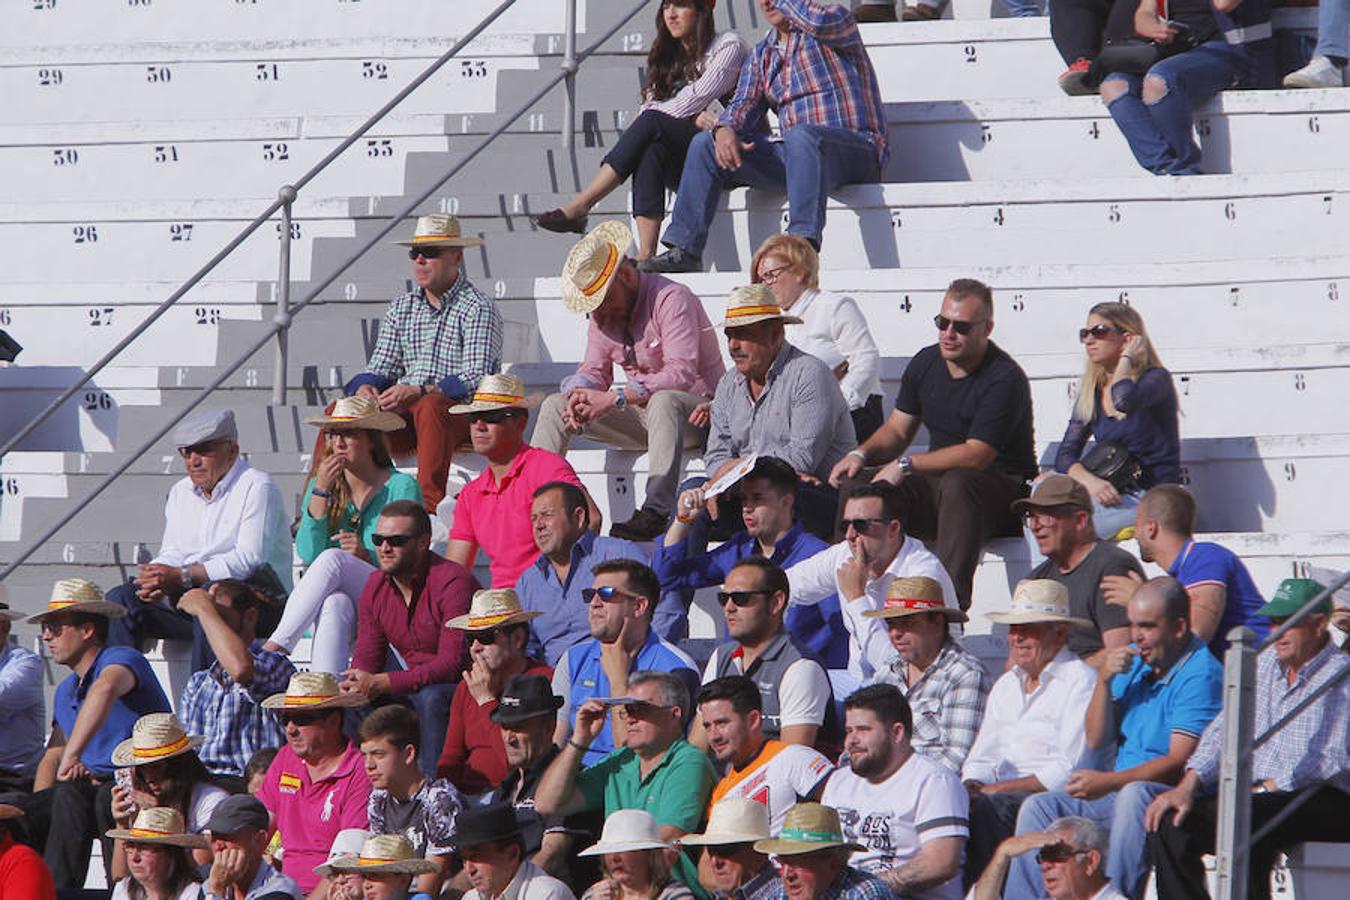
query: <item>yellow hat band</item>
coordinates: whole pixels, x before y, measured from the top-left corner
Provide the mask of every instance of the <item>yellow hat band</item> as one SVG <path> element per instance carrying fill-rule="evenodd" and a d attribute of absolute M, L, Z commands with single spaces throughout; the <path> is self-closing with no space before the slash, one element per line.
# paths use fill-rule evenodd
<path fill-rule="evenodd" d="M 283 705 L 288 707 L 293 706 L 304 706 L 311 705 L 334 699 L 337 695 L 288 695 L 285 696 Z"/>
<path fill-rule="evenodd" d="M 190 742 L 189 736 L 185 735 L 180 739 L 168 745 L 151 748 L 133 748 L 132 755 L 138 759 L 154 759 L 173 754 L 189 746 Z"/>
<path fill-rule="evenodd" d="M 49 602 L 48 609 L 50 611 L 59 610 L 76 604 L 76 603 L 81 601 L 69 600 L 53 600 Z"/>
<path fill-rule="evenodd" d="M 480 392 L 473 395 L 473 402 L 517 403 L 523 401 L 525 397 L 509 394 L 487 393 Z"/>
<path fill-rule="evenodd" d="M 144 828 L 140 827 L 133 827 L 129 829 L 129 834 L 134 837 L 144 837 L 148 838 L 172 836 L 175 832 Z"/>
<path fill-rule="evenodd" d="M 411 243 L 415 245 L 421 243 L 425 243 L 450 239 L 456 240 L 461 239 L 461 234 L 443 234 L 441 235 L 425 235 L 413 237 Z"/>
<path fill-rule="evenodd" d="M 383 858 L 359 856 L 356 864 L 363 866 L 374 866 L 407 861 L 400 858 Z"/>
<path fill-rule="evenodd" d="M 774 305 L 759 305 L 757 306 L 751 306 L 739 307 L 728 310 L 727 314 L 727 318 L 733 318 L 746 317 L 756 315 L 781 315 L 782 311 L 781 307 Z"/>
<path fill-rule="evenodd" d="M 479 617 L 470 617 L 467 621 L 467 627 L 471 629 L 486 628 L 498 624 L 516 613 L 514 612 L 505 613 Z"/>
<path fill-rule="evenodd" d="M 611 243 L 608 247 L 608 256 L 605 264 L 595 279 L 590 284 L 580 289 L 583 295 L 589 297 L 596 293 L 613 272 L 618 262 L 619 254 L 615 246 Z"/>

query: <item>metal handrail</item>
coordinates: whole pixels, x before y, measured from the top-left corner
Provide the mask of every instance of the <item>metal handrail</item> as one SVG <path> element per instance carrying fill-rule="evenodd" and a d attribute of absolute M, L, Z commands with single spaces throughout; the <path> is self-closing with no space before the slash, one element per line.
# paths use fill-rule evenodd
<path fill-rule="evenodd" d="M 285 309 L 279 307 L 272 324 L 242 355 L 229 364 L 180 411 L 101 481 L 67 513 L 28 546 L 0 572 L 1 583 L 44 544 L 69 523 L 143 455 L 148 452 L 184 418 L 276 336 L 288 329 L 294 316 L 315 301 L 322 292 L 368 251 L 380 243 L 388 234 L 522 116 L 561 82 L 575 76 L 575 67 L 571 72 L 563 68 L 432 185 L 390 217 L 384 225 L 332 272 L 311 288 L 299 302 Z M 633 7 L 613 24 L 603 35 L 575 57 L 577 66 L 593 54 L 647 5 L 648 0 L 637 0 Z"/>

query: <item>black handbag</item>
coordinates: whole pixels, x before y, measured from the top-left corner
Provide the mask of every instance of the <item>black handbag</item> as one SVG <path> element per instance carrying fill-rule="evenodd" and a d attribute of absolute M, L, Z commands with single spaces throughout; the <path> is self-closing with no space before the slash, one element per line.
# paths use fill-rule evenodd
<path fill-rule="evenodd" d="M 1091 449 L 1078 460 L 1089 472 L 1107 481 L 1121 494 L 1134 493 L 1142 488 L 1142 466 L 1121 443 L 1110 441 L 1095 441 Z"/>

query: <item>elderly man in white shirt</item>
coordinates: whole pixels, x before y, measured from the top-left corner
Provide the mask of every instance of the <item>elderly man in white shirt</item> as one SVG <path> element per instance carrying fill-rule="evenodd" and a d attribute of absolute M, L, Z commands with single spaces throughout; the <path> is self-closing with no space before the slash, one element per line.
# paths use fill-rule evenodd
<path fill-rule="evenodd" d="M 207 667 L 215 659 L 201 629 L 191 616 L 177 608 L 178 599 L 191 588 L 226 579 L 248 582 L 263 596 L 267 620 L 259 624 L 259 634 L 269 634 L 291 585 L 291 538 L 281 493 L 274 480 L 242 459 L 232 410 L 198 412 L 183 420 L 174 433 L 174 444 L 184 461 L 187 475 L 171 487 L 165 506 L 165 527 L 159 555 L 139 566 L 136 579 L 109 591 L 105 598 L 128 609 L 125 617 L 113 620 L 108 645 L 138 646 L 148 638 L 193 640 L 193 671 Z"/>
<path fill-rule="evenodd" d="M 926 576 L 940 584 L 945 607 L 959 608 L 952 581 L 940 561 L 917 540 L 905 535 L 899 516 L 900 498 L 895 488 L 881 481 L 855 487 L 845 504 L 842 524 L 846 539 L 791 567 L 787 572 L 791 586 L 790 603 L 811 604 L 837 592 L 845 627 L 850 640 L 848 673 L 857 685 L 870 680 L 891 665 L 897 655 L 882 619 L 864 617 L 864 612 L 885 608 L 888 585 L 895 577 Z"/>
<path fill-rule="evenodd" d="M 1024 799 L 1035 792 L 1063 790 L 1072 771 L 1097 765 L 1097 754 L 1086 743 L 1084 723 L 1098 673 L 1065 647 L 1072 627 L 1092 627 L 1092 622 L 1069 616 L 1070 602 L 1067 587 L 1052 580 L 1023 580 L 1015 588 L 1010 612 L 986 614 L 992 621 L 1009 626 L 1010 667 L 996 682 L 989 695 L 984 719 L 961 773 L 970 795 L 971 838 L 967 848 L 967 883 L 979 877 L 1000 843 L 1014 833 L 1018 811 Z"/>

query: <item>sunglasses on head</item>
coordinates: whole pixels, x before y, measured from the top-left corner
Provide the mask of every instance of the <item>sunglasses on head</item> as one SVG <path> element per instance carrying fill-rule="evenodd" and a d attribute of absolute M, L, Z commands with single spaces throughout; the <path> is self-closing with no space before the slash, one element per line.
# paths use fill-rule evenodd
<path fill-rule="evenodd" d="M 410 248 L 408 252 L 410 260 L 416 260 L 419 256 L 429 260 L 438 258 L 449 248 L 439 247 L 427 247 L 425 248 Z"/>
<path fill-rule="evenodd" d="M 750 590 L 748 591 L 722 591 L 717 593 L 718 604 L 724 606 L 729 601 L 738 607 L 746 607 L 752 604 L 756 596 L 767 595 L 771 592 L 764 590 Z"/>
<path fill-rule="evenodd" d="M 939 332 L 945 331 L 950 327 L 959 335 L 964 336 L 968 335 L 977 326 L 983 324 L 984 320 L 970 321 L 961 321 L 948 318 L 939 314 L 934 317 L 934 324 Z"/>
<path fill-rule="evenodd" d="M 1077 856 L 1088 854 L 1088 850 L 1076 850 L 1065 843 L 1061 842 L 1042 848 L 1036 855 L 1037 864 L 1055 864 L 1065 862 Z"/>
<path fill-rule="evenodd" d="M 604 602 L 616 602 L 636 598 L 636 595 L 611 586 L 603 586 L 599 588 L 587 588 L 582 590 L 582 599 L 589 604 L 598 596 Z"/>
<path fill-rule="evenodd" d="M 400 548 L 406 545 L 417 536 L 413 535 L 405 534 L 383 534 L 376 532 L 371 534 L 371 540 L 375 547 L 379 547 L 387 543 L 394 548 Z"/>
<path fill-rule="evenodd" d="M 490 425 L 499 425 L 509 420 L 513 416 L 513 411 L 508 409 L 498 409 L 489 411 L 470 413 L 469 418 L 470 423 L 483 422 Z"/>
<path fill-rule="evenodd" d="M 1103 324 L 1098 324 L 1090 327 L 1080 328 L 1078 333 L 1080 342 L 1086 342 L 1089 337 L 1100 340 L 1117 331 L 1118 330 L 1109 325 Z"/>
<path fill-rule="evenodd" d="M 850 518 L 842 520 L 840 524 L 845 532 L 850 528 L 860 535 L 864 535 L 869 533 L 873 525 L 879 524 L 883 524 L 890 521 L 884 518 Z"/>

